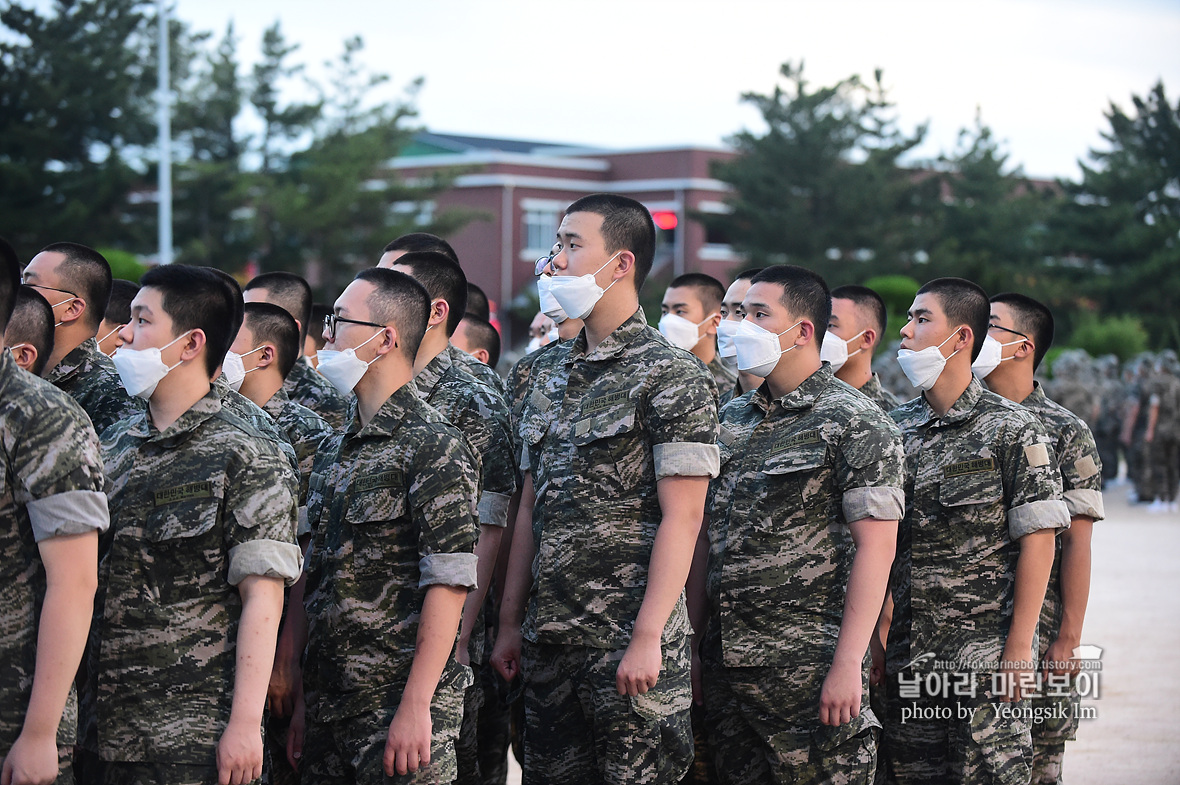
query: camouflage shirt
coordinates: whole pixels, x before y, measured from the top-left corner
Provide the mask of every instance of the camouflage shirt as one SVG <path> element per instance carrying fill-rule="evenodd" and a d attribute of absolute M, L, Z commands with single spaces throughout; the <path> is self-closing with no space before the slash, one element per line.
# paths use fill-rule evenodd
<path fill-rule="evenodd" d="M 454 360 L 450 352 L 442 351 L 413 379 L 419 397 L 439 412 L 466 437 L 477 460 L 479 487 L 478 524 L 506 528 L 509 503 L 516 489 L 517 472 L 513 452 L 513 441 L 508 408 L 503 396 L 464 371 Z M 472 634 L 468 644 L 470 660 L 475 665 L 483 662 L 484 638 L 483 634 Z M 486 627 L 481 611 L 473 629 L 481 631 Z"/>
<path fill-rule="evenodd" d="M 532 472 L 536 496 L 532 520 L 536 556 L 523 633 L 530 641 L 618 649 L 626 647 L 647 586 L 647 574 L 654 538 L 663 517 L 657 494 L 657 481 L 668 476 L 715 477 L 718 471 L 717 392 L 704 365 L 689 353 L 671 346 L 646 320 L 641 309 L 590 352 L 584 329 L 575 340 L 541 353 L 532 367 L 532 387 L 522 415 L 522 469 Z M 690 631 L 682 597 L 664 629 L 665 640 L 674 640 Z"/>
<path fill-rule="evenodd" d="M 1180 380 L 1170 372 L 1157 372 L 1149 387 L 1149 405 L 1158 406 L 1158 417 L 1153 437 L 1157 436 L 1162 439 L 1175 439 L 1180 438 Z"/>
<path fill-rule="evenodd" d="M 707 370 L 712 374 L 718 391 L 722 394 L 731 393 L 729 397 L 722 405 L 732 397 L 732 391 L 736 389 L 737 371 L 726 364 L 718 352 L 711 362 L 706 365 Z"/>
<path fill-rule="evenodd" d="M 294 401 L 310 409 L 326 421 L 333 430 L 341 430 L 347 421 L 349 410 L 349 401 L 355 396 L 342 396 L 330 382 L 312 368 L 306 357 L 300 357 L 286 378 L 282 389 Z"/>
<path fill-rule="evenodd" d="M 522 414 L 531 389 L 532 367 L 541 354 L 559 345 L 560 341 L 555 340 L 521 358 L 512 368 L 507 385 L 508 393 L 508 400 L 514 444 L 514 451 L 518 464 L 523 444 L 521 434 Z"/>
<path fill-rule="evenodd" d="M 41 605 L 46 592 L 46 579 L 37 543 L 53 537 L 106 529 L 108 522 L 106 498 L 102 492 L 104 481 L 97 437 L 86 414 L 73 399 L 47 382 L 20 369 L 6 350 L 0 350 L 0 478 L 0 573 L 0 717 L 0 750 L 7 752 L 21 732 L 33 682 Z M 75 728 L 63 721 L 59 729 L 59 744 L 73 745 Z M 76 702 L 69 713 L 75 721 Z"/>
<path fill-rule="evenodd" d="M 879 406 L 886 414 L 901 405 L 901 400 L 882 386 L 878 374 L 874 372 L 869 380 L 858 390 L 864 395 Z"/>
<path fill-rule="evenodd" d="M 111 425 L 130 418 L 146 409 L 145 401 L 127 393 L 111 359 L 102 353 L 95 338 L 89 338 L 69 353 L 46 376 L 47 380 L 74 398 L 91 418 L 96 433 L 100 435 Z"/>
<path fill-rule="evenodd" d="M 1071 516 L 1087 516 L 1097 520 L 1105 518 L 1102 494 L 1102 464 L 1091 432 L 1082 419 L 1048 398 L 1039 383 L 1035 383 L 1034 390 L 1021 404 L 1038 418 L 1054 442 L 1054 450 L 1058 459 L 1063 483 L 1064 500 Z M 1059 632 L 1062 619 L 1060 564 L 1061 560 L 1062 538 L 1057 536 L 1055 558 L 1040 619 L 1040 644 L 1042 657 Z"/>
<path fill-rule="evenodd" d="M 710 488 L 709 554 L 706 585 L 710 606 L 709 636 L 720 635 L 723 663 L 729 666 L 769 666 L 796 669 L 831 664 L 844 612 L 844 598 L 855 550 L 848 523 L 870 518 L 899 521 L 904 512 L 904 461 L 899 430 L 883 412 L 835 376 L 826 363 L 788 395 L 772 401 L 769 385 L 730 404 L 722 413 L 721 447 L 722 469 Z"/>
<path fill-rule="evenodd" d="M 1029 411 L 986 390 L 975 378 L 943 418 L 938 417 L 921 395 L 890 413 L 902 432 L 907 464 L 905 516 L 899 526 L 898 551 L 891 578 L 895 608 L 887 646 L 887 672 L 894 675 L 915 659 L 914 668 L 929 667 L 928 652 L 941 661 L 990 672 L 1003 653 L 1013 613 L 1019 538 L 1040 529 L 1068 527 L 1069 513 L 1062 499 L 1061 478 L 1049 435 Z"/>
<path fill-rule="evenodd" d="M 418 624 L 426 591 L 432 585 L 474 587 L 476 580 L 476 558 L 474 554 L 477 481 L 476 460 L 463 436 L 434 409 L 420 401 L 409 383 L 394 393 L 365 427 L 354 417 L 345 433 L 334 433 L 321 449 L 309 492 L 308 514 L 315 532 L 307 563 L 306 605 L 309 627 L 304 675 L 309 716 L 324 721 L 354 716 L 381 706 L 396 706 L 414 656 Z"/>
<path fill-rule="evenodd" d="M 331 427 L 315 412 L 291 400 L 281 388 L 266 403 L 262 408 L 273 420 L 293 449 L 298 462 L 299 484 L 298 503 L 300 510 L 299 532 L 301 536 L 309 532 L 306 520 L 306 504 L 308 484 L 314 461 L 321 444 L 333 432 Z"/>
<path fill-rule="evenodd" d="M 491 367 L 459 349 L 452 344 L 448 344 L 446 352 L 450 355 L 452 362 L 458 365 L 480 381 L 498 393 L 506 401 L 508 394 L 508 390 L 504 379 Z"/>
<path fill-rule="evenodd" d="M 225 409 L 250 423 L 261 436 L 275 442 L 290 464 L 297 476 L 299 472 L 299 461 L 293 446 L 285 432 L 280 429 L 274 418 L 243 395 L 229 387 L 222 374 L 213 383 L 213 389 L 220 396 L 222 405 Z"/>
<path fill-rule="evenodd" d="M 90 674 L 97 697 L 98 751 L 103 760 L 211 764 L 232 707 L 241 598 L 235 586 L 250 575 L 277 577 L 291 584 L 299 575 L 302 557 L 295 540 L 297 477 L 274 441 L 261 435 L 251 423 L 225 408 L 215 387 L 161 433 L 144 414 L 107 431 L 102 444 L 112 523 L 99 567 L 104 594 Z"/>

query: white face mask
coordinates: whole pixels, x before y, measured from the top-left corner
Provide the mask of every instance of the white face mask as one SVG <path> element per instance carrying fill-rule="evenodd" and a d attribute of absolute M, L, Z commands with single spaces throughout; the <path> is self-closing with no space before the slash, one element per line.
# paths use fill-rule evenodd
<path fill-rule="evenodd" d="M 379 358 L 366 362 L 357 357 L 354 348 L 349 348 L 342 351 L 322 349 L 317 352 L 317 371 L 321 374 L 344 396 L 348 396 L 356 385 L 365 374 L 369 366 Z M 355 348 L 360 348 L 383 333 L 379 331 Z"/>
<path fill-rule="evenodd" d="M 553 279 L 552 275 L 540 275 L 536 283 L 539 299 L 539 309 L 548 317 L 559 324 L 565 321 L 568 317 L 551 292 L 551 287 Z"/>
<path fill-rule="evenodd" d="M 846 341 L 837 336 L 829 329 L 825 333 L 821 348 L 820 358 L 831 364 L 833 372 L 838 371 L 843 367 L 849 357 L 858 354 L 863 350 L 859 349 L 851 354 L 847 352 L 847 344 L 863 335 L 865 331 L 862 331 Z"/>
<path fill-rule="evenodd" d="M 718 347 L 718 353 L 724 358 L 736 358 L 736 349 L 733 338 L 739 332 L 741 323 L 742 322 L 724 319 L 719 322 L 717 329 Z"/>
<path fill-rule="evenodd" d="M 535 336 L 531 338 L 526 347 L 526 354 L 529 354 L 541 348 L 545 345 L 542 338 Z"/>
<path fill-rule="evenodd" d="M 690 351 L 704 336 L 699 334 L 699 327 L 710 321 L 717 314 L 712 314 L 700 322 L 695 324 L 679 315 L 668 313 L 662 316 L 657 329 L 673 345 L 679 348 Z"/>
<path fill-rule="evenodd" d="M 957 350 L 947 357 L 943 357 L 939 349 L 958 334 L 957 330 L 937 346 L 930 346 L 918 351 L 903 349 L 898 350 L 897 360 L 906 377 L 914 387 L 924 391 L 931 389 L 936 383 L 944 368 L 948 359 L 958 353 Z"/>
<path fill-rule="evenodd" d="M 781 349 L 779 337 L 801 324 L 802 319 L 778 334 L 771 332 L 748 320 L 744 320 L 740 323 L 739 330 L 733 339 L 736 347 L 738 370 L 764 378 L 773 371 L 782 355 L 796 348 L 795 343 L 786 349 Z"/>
<path fill-rule="evenodd" d="M 988 334 L 978 356 L 972 364 L 972 370 L 978 378 L 984 379 L 1003 361 L 1013 359 L 1014 356 L 1002 357 L 1002 348 L 1012 345 L 1017 345 L 1024 342 L 1024 338 L 1008 343 L 1002 343 Z"/>
<path fill-rule="evenodd" d="M 556 342 L 560 337 L 559 331 L 555 326 L 545 336 L 548 343 Z"/>
<path fill-rule="evenodd" d="M 158 385 L 170 371 L 185 361 L 178 361 L 174 366 L 167 366 L 162 360 L 162 351 L 193 332 L 191 330 L 174 339 L 163 347 L 134 350 L 125 345 L 114 352 L 111 358 L 119 375 L 121 382 L 128 394 L 148 401 Z"/>
<path fill-rule="evenodd" d="M 592 274 L 587 274 L 580 276 L 553 276 L 549 285 L 551 294 L 567 316 L 577 319 L 584 319 L 592 312 L 594 307 L 608 289 L 618 281 L 612 281 L 605 290 L 597 284 L 595 276 L 621 254 L 621 249 Z"/>
<path fill-rule="evenodd" d="M 258 347 L 245 354 L 240 355 L 232 351 L 227 351 L 222 366 L 222 372 L 228 385 L 235 391 L 239 391 L 243 382 L 245 374 L 249 372 L 244 369 L 243 358 L 265 347 Z M 257 366 L 250 371 L 257 370 Z"/>

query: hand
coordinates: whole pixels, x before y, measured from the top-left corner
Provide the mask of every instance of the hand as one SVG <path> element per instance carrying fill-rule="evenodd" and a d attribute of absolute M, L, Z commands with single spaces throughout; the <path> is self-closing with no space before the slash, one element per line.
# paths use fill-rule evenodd
<path fill-rule="evenodd" d="M 302 754 L 306 724 L 306 707 L 302 684 L 299 684 L 294 697 L 293 709 L 288 727 L 286 746 L 287 760 L 294 770 L 299 771 Z"/>
<path fill-rule="evenodd" d="M 428 705 L 421 707 L 410 707 L 403 703 L 396 712 L 389 729 L 383 760 L 385 773 L 389 776 L 402 775 L 413 772 L 429 764 L 432 732 L 432 723 Z"/>
<path fill-rule="evenodd" d="M 871 659 L 869 682 L 871 686 L 877 686 L 883 682 L 885 674 L 885 649 L 880 635 L 875 631 L 870 637 L 870 645 L 869 647 Z"/>
<path fill-rule="evenodd" d="M 260 723 L 237 721 L 232 716 L 219 742 L 216 755 L 219 785 L 245 785 L 259 778 L 262 772 L 263 746 Z"/>
<path fill-rule="evenodd" d="M 267 706 L 272 716 L 281 719 L 289 718 L 294 710 L 295 696 L 297 685 L 301 685 L 302 673 L 298 658 L 285 656 L 283 651 L 277 651 L 268 686 L 267 699 Z"/>
<path fill-rule="evenodd" d="M 996 696 L 1002 702 L 1017 702 L 1023 699 L 1023 687 L 1029 686 L 1035 683 L 1035 663 L 1027 660 L 1031 646 L 1029 647 L 1019 647 L 1025 654 L 1013 653 L 1006 646 L 1001 659 L 1001 670 L 1004 692 Z"/>
<path fill-rule="evenodd" d="M 52 785 L 59 775 L 59 763 L 55 735 L 32 736 L 22 733 L 13 744 L 4 760 L 0 781 L 4 785 Z"/>
<path fill-rule="evenodd" d="M 633 636 L 631 642 L 625 652 L 616 674 L 616 686 L 619 694 L 633 696 L 644 694 L 656 685 L 662 662 L 662 646 L 659 636 L 645 637 Z"/>
<path fill-rule="evenodd" d="M 862 696 L 862 676 L 860 663 L 850 661 L 846 663 L 834 663 L 828 673 L 822 686 L 819 710 L 819 718 L 822 724 L 833 726 L 846 724 L 859 714 Z"/>
<path fill-rule="evenodd" d="M 519 629 L 507 629 L 501 627 L 491 655 L 491 664 L 505 681 L 510 683 L 520 674 L 521 646 L 521 635 Z"/>
<path fill-rule="evenodd" d="M 455 661 L 462 665 L 470 666 L 470 662 L 469 645 L 468 641 L 460 639 L 456 647 L 455 656 Z"/>
<path fill-rule="evenodd" d="M 1073 651 L 1078 645 L 1077 641 L 1068 640 L 1058 637 L 1049 647 L 1046 653 L 1044 673 L 1053 675 L 1074 674 L 1080 670 L 1080 664 L 1073 656 Z"/>

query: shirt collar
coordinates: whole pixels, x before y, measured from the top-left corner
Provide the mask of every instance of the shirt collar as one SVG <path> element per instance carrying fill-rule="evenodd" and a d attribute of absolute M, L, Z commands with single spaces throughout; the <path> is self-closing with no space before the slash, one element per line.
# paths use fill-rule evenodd
<path fill-rule="evenodd" d="M 424 400 L 428 398 L 440 380 L 453 365 L 453 361 L 448 350 L 444 350 L 431 360 L 421 372 L 414 377 L 413 382 L 419 397 Z"/>
<path fill-rule="evenodd" d="M 148 441 L 161 443 L 165 446 L 172 446 L 186 440 L 195 429 L 222 410 L 221 393 L 217 386 L 211 384 L 209 392 L 195 403 L 175 421 L 162 431 L 158 431 L 150 420 L 150 409 L 136 415 L 141 420 L 135 420 L 129 430 L 133 435 L 148 439 Z"/>
<path fill-rule="evenodd" d="M 1048 399 L 1043 388 L 1038 381 L 1034 381 L 1033 391 L 1020 403 L 1027 407 L 1042 404 Z"/>
<path fill-rule="evenodd" d="M 753 397 L 753 401 L 767 413 L 775 403 L 787 411 L 800 411 L 812 408 L 819 396 L 834 380 L 834 374 L 829 363 L 824 361 L 819 369 L 802 382 L 796 389 L 776 400 L 772 400 L 768 382 L 764 381 Z"/>
<path fill-rule="evenodd" d="M 50 372 L 46 378 L 52 383 L 56 384 L 73 376 L 84 366 L 93 361 L 94 355 L 99 353 L 97 338 L 91 337 L 69 352 Z"/>
<path fill-rule="evenodd" d="M 922 417 L 918 424 L 922 425 L 936 420 L 941 424 L 955 424 L 969 419 L 984 390 L 978 378 L 972 376 L 969 385 L 944 416 L 940 418 L 929 404 L 924 395 L 921 396 Z"/>
<path fill-rule="evenodd" d="M 587 351 L 587 339 L 585 326 L 574 340 L 567 358 L 567 365 L 579 360 L 592 361 L 601 361 L 615 358 L 621 355 L 629 344 L 645 332 L 649 327 L 644 311 L 640 307 L 636 312 L 601 341 L 593 351 Z"/>
<path fill-rule="evenodd" d="M 410 382 L 397 389 L 378 410 L 368 424 L 362 427 L 360 425 L 359 415 L 354 417 L 347 430 L 348 438 L 360 438 L 380 436 L 391 436 L 399 426 L 409 408 L 419 404 L 418 393 Z M 359 403 L 356 410 L 359 412 Z"/>
<path fill-rule="evenodd" d="M 277 419 L 279 415 L 290 399 L 284 389 L 280 388 L 261 408 L 274 419 Z"/>

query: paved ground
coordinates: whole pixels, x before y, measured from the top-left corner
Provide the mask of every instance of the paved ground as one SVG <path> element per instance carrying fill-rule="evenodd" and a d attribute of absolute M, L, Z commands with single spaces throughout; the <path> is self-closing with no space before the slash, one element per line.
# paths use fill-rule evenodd
<path fill-rule="evenodd" d="M 1077 741 L 1068 746 L 1063 779 L 1069 785 L 1180 785 L 1180 745 L 1176 732 L 1180 683 L 1180 515 L 1151 515 L 1141 506 L 1127 505 L 1123 486 L 1105 493 L 1107 520 L 1096 525 L 1093 546 L 1092 586 L 1083 643 L 1103 647 L 1100 698 L 1083 702 L 1097 711 L 1096 718 L 1082 721 Z M 520 783 L 519 770 L 511 759 L 510 785 Z"/>

